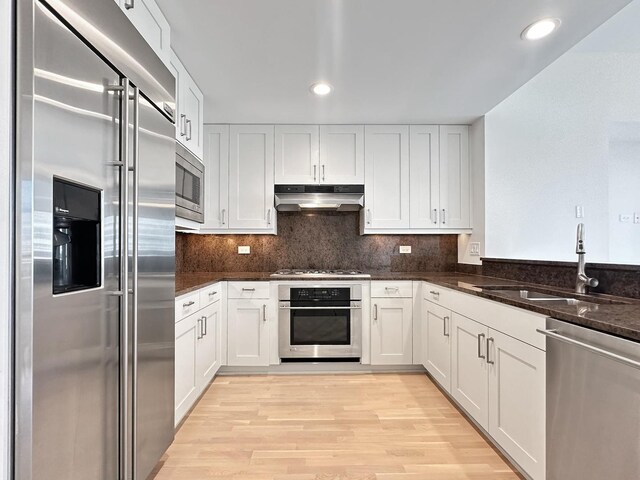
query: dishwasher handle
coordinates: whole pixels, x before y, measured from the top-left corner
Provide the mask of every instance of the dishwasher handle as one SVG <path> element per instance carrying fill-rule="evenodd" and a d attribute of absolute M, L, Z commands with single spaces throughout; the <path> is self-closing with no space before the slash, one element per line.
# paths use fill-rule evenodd
<path fill-rule="evenodd" d="M 536 331 L 546 336 L 571 345 L 577 346 L 602 356 L 635 368 L 640 370 L 640 362 L 612 352 L 566 336 L 559 334 L 557 329 L 546 330 L 536 329 Z"/>

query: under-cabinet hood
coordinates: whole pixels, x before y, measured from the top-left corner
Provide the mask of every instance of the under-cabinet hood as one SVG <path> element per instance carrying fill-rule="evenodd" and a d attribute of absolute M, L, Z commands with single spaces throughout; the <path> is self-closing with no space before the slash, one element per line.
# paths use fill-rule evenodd
<path fill-rule="evenodd" d="M 275 185 L 275 206 L 278 211 L 298 211 L 306 209 L 316 209 L 346 211 L 356 211 L 364 206 L 364 185 Z"/>

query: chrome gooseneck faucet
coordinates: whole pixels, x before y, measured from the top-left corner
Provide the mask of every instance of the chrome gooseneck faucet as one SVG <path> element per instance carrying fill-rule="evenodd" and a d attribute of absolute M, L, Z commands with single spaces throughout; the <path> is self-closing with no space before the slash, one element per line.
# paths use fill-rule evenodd
<path fill-rule="evenodd" d="M 585 255 L 586 253 L 584 245 L 584 223 L 579 223 L 577 229 L 576 252 L 578 256 L 578 268 L 576 282 L 575 292 L 579 294 L 586 294 L 586 287 L 594 287 L 598 286 L 599 282 L 598 280 L 587 276 L 585 272 Z"/>

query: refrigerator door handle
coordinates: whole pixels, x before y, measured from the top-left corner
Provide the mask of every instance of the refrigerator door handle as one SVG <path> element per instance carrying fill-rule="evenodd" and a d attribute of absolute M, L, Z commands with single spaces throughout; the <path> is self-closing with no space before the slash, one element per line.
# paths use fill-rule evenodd
<path fill-rule="evenodd" d="M 120 236 L 119 240 L 120 246 L 120 290 L 124 293 L 121 297 L 120 334 L 120 370 L 119 374 L 120 386 L 120 410 L 119 415 L 120 443 L 119 457 L 120 479 L 128 479 L 130 470 L 128 463 L 130 445 L 128 440 L 129 382 L 129 353 L 128 349 L 129 339 L 129 273 L 128 244 L 128 215 L 129 193 L 128 173 L 129 169 L 129 124 L 130 114 L 129 99 L 130 83 L 128 78 L 121 78 L 120 101 L 121 105 L 120 114 L 120 199 Z"/>
<path fill-rule="evenodd" d="M 131 423 L 131 480 L 136 480 L 137 467 L 136 462 L 137 431 L 138 379 L 138 277 L 138 245 L 139 175 L 139 138 L 140 116 L 139 108 L 140 104 L 139 89 L 134 85 L 131 97 L 133 101 L 133 115 L 132 160 L 129 170 L 133 173 L 132 186 L 132 289 L 132 354 L 132 370 Z"/>

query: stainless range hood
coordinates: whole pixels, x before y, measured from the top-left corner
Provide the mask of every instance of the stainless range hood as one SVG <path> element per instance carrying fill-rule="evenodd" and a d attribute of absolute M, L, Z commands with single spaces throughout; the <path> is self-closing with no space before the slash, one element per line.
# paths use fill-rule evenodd
<path fill-rule="evenodd" d="M 281 211 L 287 211 L 314 210 L 357 211 L 364 206 L 364 185 L 275 185 L 275 202 L 276 210 Z"/>

